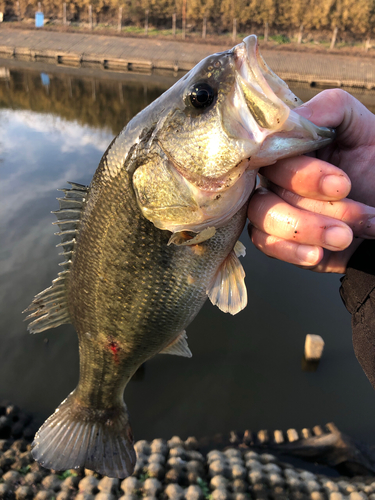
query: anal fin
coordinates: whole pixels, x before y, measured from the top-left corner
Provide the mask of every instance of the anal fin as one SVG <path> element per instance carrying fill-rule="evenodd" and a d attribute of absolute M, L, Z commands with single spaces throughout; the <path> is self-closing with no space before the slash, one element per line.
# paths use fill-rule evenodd
<path fill-rule="evenodd" d="M 245 274 L 244 270 L 236 254 L 235 248 L 220 266 L 210 287 L 207 291 L 207 295 L 213 304 L 218 306 L 221 311 L 235 315 L 246 307 L 247 303 L 247 292 L 245 282 L 244 283 Z"/>
<path fill-rule="evenodd" d="M 187 340 L 187 336 L 184 330 L 176 339 L 160 352 L 160 354 L 166 354 L 177 355 L 190 358 L 192 354 L 188 346 Z"/>

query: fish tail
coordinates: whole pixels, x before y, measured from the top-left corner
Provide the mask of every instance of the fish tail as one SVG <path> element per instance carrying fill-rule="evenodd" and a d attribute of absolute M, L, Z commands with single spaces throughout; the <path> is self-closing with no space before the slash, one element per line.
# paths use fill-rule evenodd
<path fill-rule="evenodd" d="M 133 438 L 125 403 L 120 407 L 99 410 L 81 405 L 75 396 L 73 391 L 44 423 L 35 436 L 32 446 L 32 454 L 34 459 L 44 467 L 54 469 L 58 471 L 82 467 L 93 470 L 109 477 L 124 478 L 132 474 L 135 466 L 136 458 L 133 442 Z"/>

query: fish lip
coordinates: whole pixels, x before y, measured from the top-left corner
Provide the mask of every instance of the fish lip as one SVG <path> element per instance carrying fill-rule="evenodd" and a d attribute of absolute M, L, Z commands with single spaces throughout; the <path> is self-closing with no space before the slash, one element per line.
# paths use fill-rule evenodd
<path fill-rule="evenodd" d="M 297 107 L 303 104 L 303 101 L 298 98 L 289 88 L 287 84 L 271 69 L 263 58 L 259 49 L 259 45 L 256 35 L 250 35 L 243 40 L 242 44 L 246 49 L 247 62 L 250 70 L 256 78 L 256 82 L 264 93 L 269 96 L 271 95 L 275 98 L 286 104 L 288 108 L 292 110 Z"/>
<path fill-rule="evenodd" d="M 335 140 L 337 135 L 336 129 L 331 128 L 327 127 L 319 127 L 318 131 L 317 132 L 320 137 L 325 138 L 329 138 L 333 140 Z"/>
<path fill-rule="evenodd" d="M 241 53 L 239 55 L 240 49 L 244 45 L 244 41 L 239 44 L 240 45 L 235 46 L 232 50 L 234 62 L 236 67 L 236 70 L 240 72 L 242 66 L 245 60 Z M 246 57 L 247 59 L 247 54 Z"/>
<path fill-rule="evenodd" d="M 249 52 L 249 48 L 246 46 L 245 41 L 246 39 L 239 44 L 237 45 L 233 48 L 233 58 L 236 71 L 246 80 L 246 75 L 243 69 L 244 67 L 244 63 L 247 63 L 250 67 Z"/>
<path fill-rule="evenodd" d="M 334 129 L 326 127 L 320 127 L 311 122 L 294 111 L 294 109 L 304 103 L 289 89 L 287 84 L 270 69 L 260 54 L 258 41 L 256 35 L 249 35 L 239 44 L 233 48 L 234 56 L 234 62 L 237 73 L 236 82 L 244 96 L 244 88 L 256 93 L 262 99 L 274 107 L 274 111 L 269 115 L 271 119 L 265 125 L 258 121 L 259 129 L 262 133 L 263 139 L 267 136 L 282 133 L 285 127 L 287 131 L 292 128 L 297 132 L 307 133 L 315 140 L 321 138 L 323 142 L 328 143 L 335 139 L 336 134 Z"/>
<path fill-rule="evenodd" d="M 242 43 L 234 47 L 235 56 L 234 61 L 236 72 L 236 85 L 249 111 L 256 123 L 259 130 L 256 134 L 263 138 L 269 134 L 282 129 L 284 124 L 288 118 L 291 107 L 282 99 L 285 89 L 290 92 L 289 88 L 266 64 L 260 54 L 256 35 L 250 35 L 244 39 Z"/>
<path fill-rule="evenodd" d="M 265 73 L 264 68 L 261 67 L 260 62 L 265 64 L 260 55 L 258 41 L 256 35 L 249 35 L 239 44 L 233 48 L 235 67 L 239 76 L 242 78 L 245 83 L 252 85 L 260 91 L 266 96 L 272 98 L 279 99 L 265 77 Z M 274 76 L 280 80 L 269 68 L 267 68 Z"/>

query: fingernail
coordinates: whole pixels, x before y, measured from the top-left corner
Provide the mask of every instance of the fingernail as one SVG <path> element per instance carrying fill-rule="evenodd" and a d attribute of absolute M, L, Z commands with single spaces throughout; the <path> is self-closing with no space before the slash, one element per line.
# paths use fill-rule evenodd
<path fill-rule="evenodd" d="M 319 260 L 320 254 L 319 248 L 313 246 L 303 245 L 299 245 L 296 252 L 297 259 L 300 261 L 299 265 L 315 265 L 317 264 Z"/>
<path fill-rule="evenodd" d="M 308 119 L 309 118 L 312 116 L 312 111 L 309 106 L 303 105 L 293 110 L 295 112 L 301 116 Z"/>
<path fill-rule="evenodd" d="M 330 247 L 335 250 L 341 250 L 349 246 L 353 238 L 353 234 L 351 230 L 347 227 L 330 226 L 326 229 L 323 234 L 324 243 L 328 247 Z"/>
<path fill-rule="evenodd" d="M 320 182 L 320 187 L 322 194 L 332 198 L 332 199 L 343 198 L 349 193 L 351 186 L 350 182 L 344 174 L 340 175 L 334 175 L 330 174 L 323 177 Z"/>

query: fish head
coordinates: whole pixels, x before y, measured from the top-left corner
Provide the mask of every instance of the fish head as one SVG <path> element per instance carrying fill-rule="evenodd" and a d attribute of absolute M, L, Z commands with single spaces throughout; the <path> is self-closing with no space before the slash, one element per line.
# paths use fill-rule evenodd
<path fill-rule="evenodd" d="M 187 230 L 199 232 L 210 227 L 219 227 L 227 222 L 248 199 L 255 185 L 256 172 L 259 167 L 274 163 L 279 159 L 309 152 L 330 143 L 335 135 L 333 130 L 317 126 L 293 111 L 303 103 L 267 65 L 260 54 L 256 36 L 252 35 L 230 50 L 210 56 L 204 59 L 161 97 L 159 104 L 163 109 L 152 135 L 152 153 L 147 167 L 143 165 L 134 173 L 133 182 L 139 205 L 144 215 L 158 227 L 174 232 Z"/>

